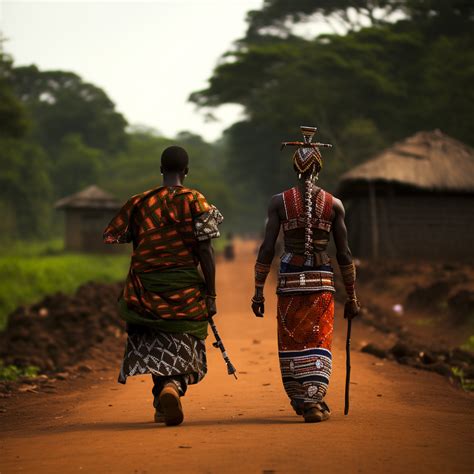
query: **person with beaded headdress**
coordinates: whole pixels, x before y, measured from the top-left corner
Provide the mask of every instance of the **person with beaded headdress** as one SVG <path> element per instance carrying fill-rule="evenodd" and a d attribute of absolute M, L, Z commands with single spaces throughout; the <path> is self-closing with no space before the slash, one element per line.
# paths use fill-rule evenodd
<path fill-rule="evenodd" d="M 205 340 L 207 335 L 209 318 L 216 314 L 215 273 L 215 262 L 211 239 L 220 236 L 218 225 L 224 220 L 218 209 L 209 204 L 201 193 L 183 185 L 188 172 L 188 153 L 180 146 L 170 146 L 163 151 L 161 158 L 162 185 L 131 197 L 109 224 L 104 232 L 104 242 L 109 244 L 133 242 L 133 249 L 129 272 L 118 306 L 120 317 L 127 322 L 128 336 L 118 382 L 125 384 L 128 376 L 151 374 L 153 381 L 153 403 L 155 410 L 155 422 L 173 426 L 183 422 L 183 413 L 180 399 L 186 392 L 189 385 L 199 383 L 207 372 Z"/>
<path fill-rule="evenodd" d="M 283 384 L 291 405 L 297 414 L 304 417 L 305 422 L 319 422 L 329 419 L 330 410 L 325 400 L 332 368 L 332 355 L 331 350 L 334 313 L 334 280 L 330 257 L 326 252 L 331 232 L 337 249 L 337 258 L 347 294 L 344 316 L 350 320 L 359 313 L 360 308 L 355 289 L 356 271 L 348 244 L 346 227 L 344 219 L 345 213 L 342 202 L 315 184 L 323 165 L 319 148 L 332 145 L 311 142 L 317 128 L 301 126 L 304 142 L 282 142 L 282 149 L 287 146 L 297 146 L 293 159 L 293 165 L 298 177 L 298 185 L 272 197 L 269 207 L 264 240 L 260 248 L 255 266 L 255 292 L 251 305 L 254 315 L 261 318 L 264 314 L 264 286 L 275 252 L 275 245 L 281 226 L 284 234 L 284 252 L 281 258 L 278 277 L 278 308 L 277 312 L 279 357 Z"/>

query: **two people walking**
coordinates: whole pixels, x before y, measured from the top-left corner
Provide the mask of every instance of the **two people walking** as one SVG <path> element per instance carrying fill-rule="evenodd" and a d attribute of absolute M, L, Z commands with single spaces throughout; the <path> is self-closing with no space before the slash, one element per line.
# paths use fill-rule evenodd
<path fill-rule="evenodd" d="M 104 231 L 104 243 L 132 243 L 133 251 L 126 283 L 118 304 L 120 316 L 126 321 L 128 337 L 119 377 L 119 383 L 125 383 L 129 375 L 152 374 L 155 420 L 171 426 L 180 424 L 184 418 L 180 397 L 184 396 L 189 386 L 202 380 L 207 370 L 205 341 L 209 318 L 216 314 L 215 261 L 211 240 L 220 236 L 219 226 L 223 219 L 218 209 L 209 203 L 201 193 L 183 185 L 189 170 L 189 158 L 184 148 L 174 146 L 166 148 L 161 157 L 162 186 L 131 197 Z M 341 202 L 314 184 L 322 165 L 319 145 L 311 142 L 315 129 L 303 126 L 304 142 L 290 142 L 298 148 L 292 158 L 298 177 L 297 186 L 273 197 L 270 204 L 265 235 L 255 266 L 255 294 L 250 305 L 257 318 L 264 315 L 263 287 L 273 259 L 276 240 L 281 226 L 285 237 L 285 251 L 281 259 L 278 288 L 278 344 L 283 383 L 293 409 L 308 422 L 325 421 L 331 412 L 324 400 L 331 371 L 331 346 L 334 311 L 334 287 L 332 269 L 326 249 L 331 231 L 337 248 L 337 257 L 348 296 L 345 311 L 346 318 L 357 316 L 360 307 L 355 292 L 355 269 L 347 242 L 347 234 L 344 222 L 344 209 Z"/>

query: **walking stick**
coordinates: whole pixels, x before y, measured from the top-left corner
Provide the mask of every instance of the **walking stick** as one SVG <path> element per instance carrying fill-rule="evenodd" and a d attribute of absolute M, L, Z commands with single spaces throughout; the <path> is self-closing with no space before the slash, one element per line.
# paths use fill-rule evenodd
<path fill-rule="evenodd" d="M 350 377 L 351 368 L 350 361 L 350 353 L 351 331 L 352 319 L 348 319 L 347 329 L 346 344 L 346 370 L 345 393 L 345 398 L 344 415 L 348 415 L 349 409 L 349 399 Z"/>
<path fill-rule="evenodd" d="M 212 317 L 209 317 L 208 319 L 216 340 L 212 345 L 216 348 L 219 348 L 221 352 L 225 362 L 227 366 L 227 370 L 229 375 L 233 375 L 237 380 L 236 372 L 235 368 L 231 362 L 228 356 L 222 341 Z"/>

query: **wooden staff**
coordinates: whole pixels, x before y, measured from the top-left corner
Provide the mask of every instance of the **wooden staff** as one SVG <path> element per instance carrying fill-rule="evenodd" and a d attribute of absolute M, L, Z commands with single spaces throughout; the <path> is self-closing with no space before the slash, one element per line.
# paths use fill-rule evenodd
<path fill-rule="evenodd" d="M 212 317 L 208 318 L 208 319 L 216 340 L 213 344 L 214 348 L 219 348 L 226 363 L 227 367 L 228 374 L 234 376 L 237 380 L 236 372 L 235 368 L 231 362 L 227 354 L 221 338 Z"/>
<path fill-rule="evenodd" d="M 344 415 L 348 415 L 349 409 L 349 399 L 350 377 L 351 368 L 350 361 L 350 351 L 351 331 L 352 319 L 348 318 L 347 325 L 346 348 L 346 370 L 345 393 L 345 398 Z"/>

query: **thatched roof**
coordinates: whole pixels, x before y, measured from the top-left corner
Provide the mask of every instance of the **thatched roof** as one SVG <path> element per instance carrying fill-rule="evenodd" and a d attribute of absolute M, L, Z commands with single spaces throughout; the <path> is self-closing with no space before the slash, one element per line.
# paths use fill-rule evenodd
<path fill-rule="evenodd" d="M 95 209 L 116 210 L 120 208 L 121 204 L 115 197 L 95 185 L 92 185 L 70 196 L 65 197 L 59 200 L 55 204 L 55 208 L 60 209 L 74 208 L 79 209 Z"/>
<path fill-rule="evenodd" d="M 444 134 L 438 130 L 428 132 L 419 132 L 408 138 L 395 144 L 370 160 L 345 173 L 339 181 L 339 193 L 347 195 L 354 186 L 369 182 L 390 182 L 422 190 L 467 193 L 474 193 L 474 150 L 466 145 Z"/>

